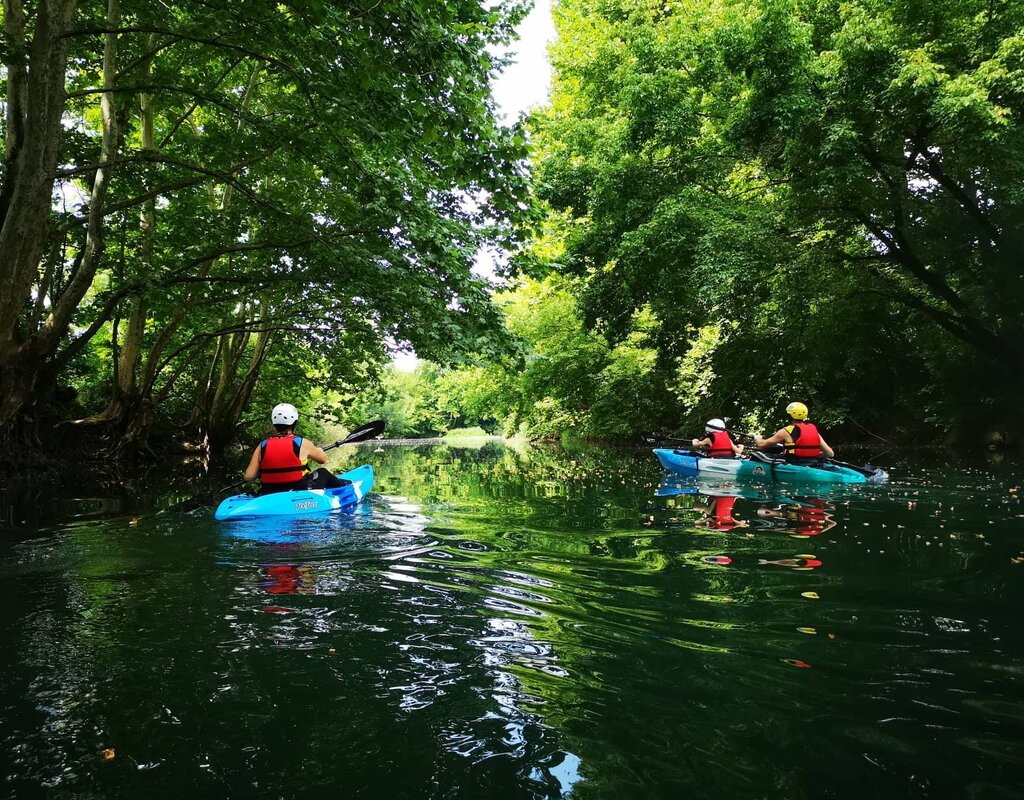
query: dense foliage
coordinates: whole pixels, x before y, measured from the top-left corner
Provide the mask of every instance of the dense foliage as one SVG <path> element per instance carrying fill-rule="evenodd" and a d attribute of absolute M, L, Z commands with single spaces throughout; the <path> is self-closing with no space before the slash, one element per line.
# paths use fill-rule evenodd
<path fill-rule="evenodd" d="M 65 417 L 84 417 L 74 429 L 101 430 L 110 441 L 144 443 L 155 427 L 173 425 L 191 438 L 222 445 L 233 437 L 255 399 L 262 419 L 267 403 L 287 396 L 303 407 L 329 406 L 366 384 L 386 356 L 386 341 L 403 342 L 440 361 L 467 349 L 486 353 L 501 333 L 483 281 L 471 273 L 474 255 L 481 246 L 507 245 L 525 193 L 522 132 L 497 123 L 489 86 L 501 63 L 494 50 L 509 40 L 525 8 L 517 0 L 496 4 L 410 0 L 359 3 L 220 0 L 163 5 L 123 0 L 11 0 L 4 4 L 2 61 L 7 93 L 3 131 L 6 147 L 0 182 L 0 432 L 9 444 L 46 431 Z"/>
<path fill-rule="evenodd" d="M 1015 398 L 1024 385 L 1024 278 L 1018 265 L 1024 231 L 1024 4 L 1017 0 L 679 0 L 564 0 L 556 6 L 555 80 L 550 105 L 532 116 L 533 198 L 528 198 L 522 132 L 496 123 L 489 85 L 524 5 L 400 0 L 356 6 L 319 2 L 182 2 L 171 11 L 129 0 L 12 0 L 3 7 L 4 158 L 0 180 L 0 437 L 9 444 L 46 432 L 98 431 L 111 442 L 143 443 L 170 426 L 190 439 L 222 446 L 269 404 L 287 395 L 309 411 L 394 417 L 396 432 L 418 435 L 476 423 L 493 430 L 616 436 L 659 425 L 684 429 L 711 415 L 767 424 L 790 397 L 809 401 L 821 421 L 895 434 L 1018 427 Z M 530 244 L 509 262 L 528 274 L 494 301 L 470 267 L 482 245 L 514 250 L 531 205 L 544 213 Z M 441 364 L 474 352 L 474 366 L 388 374 L 370 395 L 391 340 Z"/>
<path fill-rule="evenodd" d="M 1024 215 L 1024 2 L 962 0 L 720 0 L 565 0 L 556 7 L 555 81 L 551 104 L 532 118 L 537 192 L 548 207 L 547 227 L 527 261 L 555 268 L 560 279 L 520 288 L 518 297 L 560 321 L 558 332 L 541 320 L 525 327 L 512 309 L 508 327 L 526 338 L 526 370 L 507 379 L 518 387 L 517 411 L 541 431 L 564 425 L 599 435 L 667 423 L 686 428 L 711 415 L 754 422 L 775 420 L 788 398 L 808 401 L 823 421 L 900 436 L 968 429 L 972 434 L 1019 425 L 1016 399 L 1024 381 L 1024 276 L 1020 268 Z"/>

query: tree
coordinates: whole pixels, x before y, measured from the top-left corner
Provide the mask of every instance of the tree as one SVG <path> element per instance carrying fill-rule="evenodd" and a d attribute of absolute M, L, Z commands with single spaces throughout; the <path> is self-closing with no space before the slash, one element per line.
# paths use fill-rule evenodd
<path fill-rule="evenodd" d="M 398 0 L 355 7 L 350 4 L 253 0 L 179 3 L 174 10 L 123 0 L 104 4 L 41 0 L 33 9 L 13 0 L 5 7 L 3 60 L 8 79 L 5 158 L 0 191 L 0 431 L 46 408 L 48 388 L 76 372 L 75 362 L 97 347 L 109 354 L 110 400 L 87 421 L 112 427 L 114 438 L 144 441 L 158 407 L 179 407 L 194 429 L 222 444 L 232 436 L 267 362 L 310 344 L 339 356 L 339 342 L 379 361 L 387 336 L 441 360 L 466 347 L 485 350 L 496 318 L 483 282 L 471 273 L 473 255 L 482 244 L 509 241 L 525 188 L 522 133 L 496 123 L 488 82 L 501 65 L 489 49 L 509 39 L 525 7 L 515 1 L 486 8 L 468 0 L 442 4 Z"/>
<path fill-rule="evenodd" d="M 879 422 L 898 408 L 920 415 L 922 389 L 931 415 L 969 374 L 987 375 L 985 402 L 1006 404 L 1024 373 L 1020 272 L 1015 266 L 1021 234 L 1023 7 L 1016 3 L 742 2 L 666 4 L 644 0 L 567 0 L 556 9 L 555 86 L 551 105 L 532 119 L 538 191 L 556 216 L 565 253 L 553 264 L 584 281 L 578 304 L 586 323 L 616 344 L 630 337 L 635 313 L 649 308 L 656 320 L 657 374 L 673 375 L 688 423 L 708 414 L 741 416 L 795 393 L 831 408 L 834 421 L 864 409 Z M 978 396 L 965 413 L 976 415 Z"/>

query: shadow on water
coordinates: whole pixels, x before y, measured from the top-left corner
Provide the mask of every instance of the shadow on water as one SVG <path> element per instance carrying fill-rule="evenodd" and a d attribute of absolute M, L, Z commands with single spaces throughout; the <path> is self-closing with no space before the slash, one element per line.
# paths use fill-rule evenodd
<path fill-rule="evenodd" d="M 225 483 L 221 475 L 210 476 L 205 459 L 189 457 L 184 459 L 153 463 L 133 469 L 104 462 L 97 463 L 86 461 L 73 465 L 60 477 L 47 473 L 26 473 L 2 475 L 0 482 L 0 539 L 28 535 L 51 524 L 74 519 L 105 519 L 116 516 L 150 513 Z"/>
<path fill-rule="evenodd" d="M 1018 615 L 1024 571 L 1017 465 L 945 468 L 908 461 L 894 466 L 891 486 L 818 488 L 733 486 L 666 477 L 647 451 L 486 446 L 477 450 L 444 447 L 361 449 L 350 461 L 372 460 L 378 477 L 373 496 L 352 512 L 329 517 L 216 524 L 210 512 L 69 520 L 41 529 L 0 553 L 0 747 L 11 760 L 0 772 L 0 794 L 127 797 L 176 795 L 305 797 L 327 792 L 369 797 L 764 797 L 1019 796 L 1024 770 L 1024 700 Z"/>

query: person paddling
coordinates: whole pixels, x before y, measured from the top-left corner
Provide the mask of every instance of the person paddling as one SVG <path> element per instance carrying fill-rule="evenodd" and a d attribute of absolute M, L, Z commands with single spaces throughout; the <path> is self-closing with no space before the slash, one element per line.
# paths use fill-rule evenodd
<path fill-rule="evenodd" d="M 714 418 L 707 422 L 705 428 L 705 435 L 703 439 L 692 439 L 693 448 L 703 448 L 709 458 L 733 458 L 742 454 L 744 446 L 734 444 L 722 419 Z"/>
<path fill-rule="evenodd" d="M 322 449 L 306 439 L 295 435 L 294 430 L 299 416 L 295 406 L 283 402 L 272 409 L 271 420 L 276 430 L 274 435 L 265 439 L 256 447 L 244 474 L 244 481 L 249 482 L 259 479 L 261 484 L 260 495 L 295 490 L 335 488 L 344 485 L 344 482 L 323 466 L 310 474 L 306 463 L 311 460 L 319 464 L 325 464 L 329 458 Z"/>
<path fill-rule="evenodd" d="M 834 452 L 821 435 L 815 424 L 808 419 L 808 408 L 803 402 L 792 402 L 785 409 L 790 418 L 790 424 L 780 429 L 773 435 L 766 439 L 759 436 L 754 436 L 755 446 L 762 449 L 781 444 L 783 448 L 783 458 L 790 463 L 808 465 L 814 465 L 820 463 L 822 456 L 834 458 Z"/>

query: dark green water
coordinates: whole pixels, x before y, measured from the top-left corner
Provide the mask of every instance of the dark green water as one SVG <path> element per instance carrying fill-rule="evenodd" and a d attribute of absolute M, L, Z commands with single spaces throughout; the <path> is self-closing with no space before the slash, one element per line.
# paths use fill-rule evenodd
<path fill-rule="evenodd" d="M 1024 797 L 1024 562 L 1019 464 L 947 469 L 893 458 L 891 486 L 842 489 L 830 495 L 695 493 L 692 485 L 660 482 L 662 471 L 645 451 L 515 450 L 361 449 L 352 460 L 374 462 L 379 478 L 371 501 L 349 516 L 264 526 L 216 524 L 209 508 L 187 515 L 99 517 L 4 531 L 0 543 L 0 798 L 511 797 L 635 798 Z"/>

